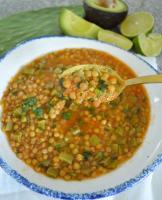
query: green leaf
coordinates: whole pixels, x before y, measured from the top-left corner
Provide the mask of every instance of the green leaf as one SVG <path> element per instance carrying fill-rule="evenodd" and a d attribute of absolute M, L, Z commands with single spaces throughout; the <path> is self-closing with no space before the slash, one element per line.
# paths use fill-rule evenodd
<path fill-rule="evenodd" d="M 9 120 L 6 125 L 5 131 L 6 130 L 7 131 L 11 131 L 13 127 L 13 122 L 10 120 Z"/>
<path fill-rule="evenodd" d="M 81 119 L 79 119 L 78 122 L 79 126 L 83 126 L 85 123 L 85 121 Z"/>
<path fill-rule="evenodd" d="M 22 115 L 22 109 L 23 108 L 19 107 L 17 108 L 13 111 L 13 115 L 17 117 Z"/>
<path fill-rule="evenodd" d="M 21 117 L 21 122 L 23 123 L 27 122 L 27 117 L 23 115 Z"/>
<path fill-rule="evenodd" d="M 60 78 L 59 83 L 62 88 L 64 88 L 64 78 Z"/>
<path fill-rule="evenodd" d="M 107 89 L 107 85 L 104 80 L 99 80 L 98 87 L 98 89 L 102 91 L 103 92 Z"/>
<path fill-rule="evenodd" d="M 34 113 L 37 118 L 39 118 L 43 117 L 44 112 L 42 108 L 37 108 L 33 110 Z"/>
<path fill-rule="evenodd" d="M 138 100 L 136 96 L 133 95 L 129 97 L 132 103 L 133 102 L 134 103 Z"/>
<path fill-rule="evenodd" d="M 58 170 L 52 167 L 49 167 L 46 172 L 47 174 L 48 175 L 54 178 L 56 178 L 58 174 Z"/>
<path fill-rule="evenodd" d="M 45 120 L 42 120 L 38 122 L 38 128 L 42 130 L 46 129 L 45 128 L 46 122 Z"/>
<path fill-rule="evenodd" d="M 91 113 L 89 114 L 95 115 L 96 109 L 95 107 L 86 107 L 86 111 L 87 110 Z"/>
<path fill-rule="evenodd" d="M 72 164 L 73 159 L 73 155 L 65 152 L 61 152 L 59 156 L 60 160 L 64 161 L 70 164 Z"/>
<path fill-rule="evenodd" d="M 90 143 L 95 146 L 99 144 L 100 144 L 100 140 L 98 136 L 96 135 L 92 135 L 90 139 Z"/>
<path fill-rule="evenodd" d="M 49 167 L 50 164 L 50 160 L 43 160 L 45 161 L 41 161 L 38 165 L 42 167 Z"/>
<path fill-rule="evenodd" d="M 98 98 L 100 96 L 103 94 L 103 91 L 97 88 L 96 90 L 95 88 L 95 92 Z"/>
<path fill-rule="evenodd" d="M 63 114 L 63 118 L 66 120 L 69 120 L 71 118 L 72 114 L 69 110 L 68 112 L 64 112 Z"/>
<path fill-rule="evenodd" d="M 30 97 L 28 98 L 23 101 L 22 108 L 23 112 L 27 112 L 29 109 L 37 104 L 37 100 L 36 97 Z"/>
<path fill-rule="evenodd" d="M 58 151 L 62 150 L 61 149 L 65 144 L 65 142 L 63 141 L 61 141 L 55 144 L 55 149 Z"/>
<path fill-rule="evenodd" d="M 20 133 L 16 133 L 14 136 L 15 141 L 20 142 L 22 138 L 22 134 L 23 136 L 22 132 L 18 132 Z"/>
<path fill-rule="evenodd" d="M 59 25 L 59 16 L 61 8 L 62 7 L 53 7 L 49 8 L 41 9 L 40 10 L 24 12 L 16 14 L 10 16 L 0 20 L 0 50 L 0 54 L 4 53 L 18 44 L 26 40 L 28 40 L 35 37 L 38 37 L 46 35 L 60 35 L 61 31 Z M 76 14 L 83 15 L 83 10 L 82 6 L 70 6 L 66 8 L 68 8 L 75 12 Z"/>
<path fill-rule="evenodd" d="M 124 128 L 119 126 L 119 127 L 116 128 L 115 132 L 121 136 L 123 136 L 124 132 Z"/>
<path fill-rule="evenodd" d="M 92 153 L 89 151 L 84 151 L 82 155 L 83 155 L 84 159 L 87 160 L 92 156 Z"/>
<path fill-rule="evenodd" d="M 29 68 L 28 68 L 24 70 L 23 73 L 29 75 L 33 75 L 35 71 L 35 69 Z"/>
<path fill-rule="evenodd" d="M 126 114 L 130 113 L 130 109 L 131 110 L 127 105 L 123 110 L 124 113 Z"/>
<path fill-rule="evenodd" d="M 112 160 L 108 166 L 108 168 L 113 169 L 115 169 L 118 165 L 118 161 L 114 160 L 113 162 Z"/>
<path fill-rule="evenodd" d="M 96 159 L 101 160 L 104 158 L 104 153 L 102 152 L 97 152 L 96 156 L 95 157 Z"/>
<path fill-rule="evenodd" d="M 117 144 L 112 144 L 112 146 L 111 147 L 113 152 L 117 153 L 119 149 L 119 145 Z"/>

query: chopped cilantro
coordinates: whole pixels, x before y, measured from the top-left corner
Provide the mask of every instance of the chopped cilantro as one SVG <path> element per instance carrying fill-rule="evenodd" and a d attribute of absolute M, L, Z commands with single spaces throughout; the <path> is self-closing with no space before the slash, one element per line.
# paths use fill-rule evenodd
<path fill-rule="evenodd" d="M 72 114 L 72 113 L 68 111 L 69 112 L 64 112 L 63 115 L 63 117 L 65 120 L 69 120 L 71 118 Z"/>

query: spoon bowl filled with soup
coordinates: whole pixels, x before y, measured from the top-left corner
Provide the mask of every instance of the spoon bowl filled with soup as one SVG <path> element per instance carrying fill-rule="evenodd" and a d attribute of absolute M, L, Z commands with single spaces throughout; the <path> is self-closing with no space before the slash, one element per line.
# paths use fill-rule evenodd
<path fill-rule="evenodd" d="M 16 174 L 28 181 L 35 186 L 37 191 L 40 186 L 43 188 L 43 194 L 49 195 L 46 190 L 50 191 L 53 197 L 67 197 L 66 194 L 74 196 L 79 195 L 82 199 L 92 198 L 94 194 L 99 194 L 102 196 L 109 196 L 111 187 L 115 188 L 113 194 L 116 194 L 117 186 L 135 177 L 145 168 L 152 163 L 160 152 L 161 146 L 159 142 L 161 137 L 157 130 L 160 125 L 159 118 L 162 114 L 159 111 L 161 107 L 160 102 L 162 97 L 159 84 L 155 85 L 150 84 L 146 87 L 142 85 L 133 85 L 127 88 L 119 95 L 111 101 L 104 101 L 108 97 L 103 95 L 107 89 L 110 93 L 122 85 L 124 80 L 135 78 L 136 74 L 141 75 L 146 75 L 155 74 L 155 72 L 147 63 L 135 56 L 129 53 L 112 46 L 91 40 L 66 37 L 49 37 L 33 40 L 21 45 L 7 55 L 0 63 L 0 72 L 3 76 L 0 81 L 1 109 L 2 107 L 1 122 L 1 148 L 0 155 L 2 158 L 1 164 L 4 169 L 3 164 L 9 165 L 10 173 L 14 169 Z M 68 75 L 64 72 L 73 67 L 78 66 L 96 65 L 96 69 L 87 69 L 79 75 L 75 72 Z M 114 70 L 122 79 L 117 79 L 115 75 L 97 71 L 97 66 L 110 66 L 105 70 Z"/>

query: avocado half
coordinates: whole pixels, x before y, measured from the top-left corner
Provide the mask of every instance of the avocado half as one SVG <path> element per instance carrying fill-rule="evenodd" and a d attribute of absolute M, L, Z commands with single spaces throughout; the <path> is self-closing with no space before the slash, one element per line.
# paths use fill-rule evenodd
<path fill-rule="evenodd" d="M 126 3 L 125 3 L 121 0 L 84 0 L 85 19 L 98 25 L 101 27 L 106 29 L 113 28 L 119 24 L 124 20 L 127 15 L 128 11 L 128 7 Z"/>

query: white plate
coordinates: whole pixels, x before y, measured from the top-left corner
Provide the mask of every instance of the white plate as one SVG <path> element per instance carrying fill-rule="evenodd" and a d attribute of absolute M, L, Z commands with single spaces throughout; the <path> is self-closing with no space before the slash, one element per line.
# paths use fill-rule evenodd
<path fill-rule="evenodd" d="M 110 195 L 114 195 L 129 188 L 149 174 L 162 160 L 162 143 L 161 145 L 162 137 L 161 130 L 162 108 L 162 99 L 161 84 L 151 84 L 146 86 L 147 92 L 148 92 L 151 104 L 151 120 L 149 128 L 143 144 L 132 158 L 117 169 L 108 174 L 97 178 L 78 182 L 78 181 L 67 182 L 62 180 L 57 180 L 51 179 L 34 171 L 15 156 L 8 143 L 5 135 L 0 130 L 0 166 L 9 174 L 19 182 L 34 191 L 52 197 L 64 199 L 92 199 L 110 196 Z M 143 75 L 156 74 L 156 73 L 153 67 L 140 58 L 130 53 L 113 46 L 94 40 L 77 38 L 56 36 L 57 37 L 47 37 L 37 38 L 26 42 L 18 46 L 6 54 L 0 61 L 0 99 L 9 81 L 21 67 L 36 58 L 47 53 L 66 48 L 91 48 L 107 52 L 115 56 L 127 64 L 139 75 Z"/>

